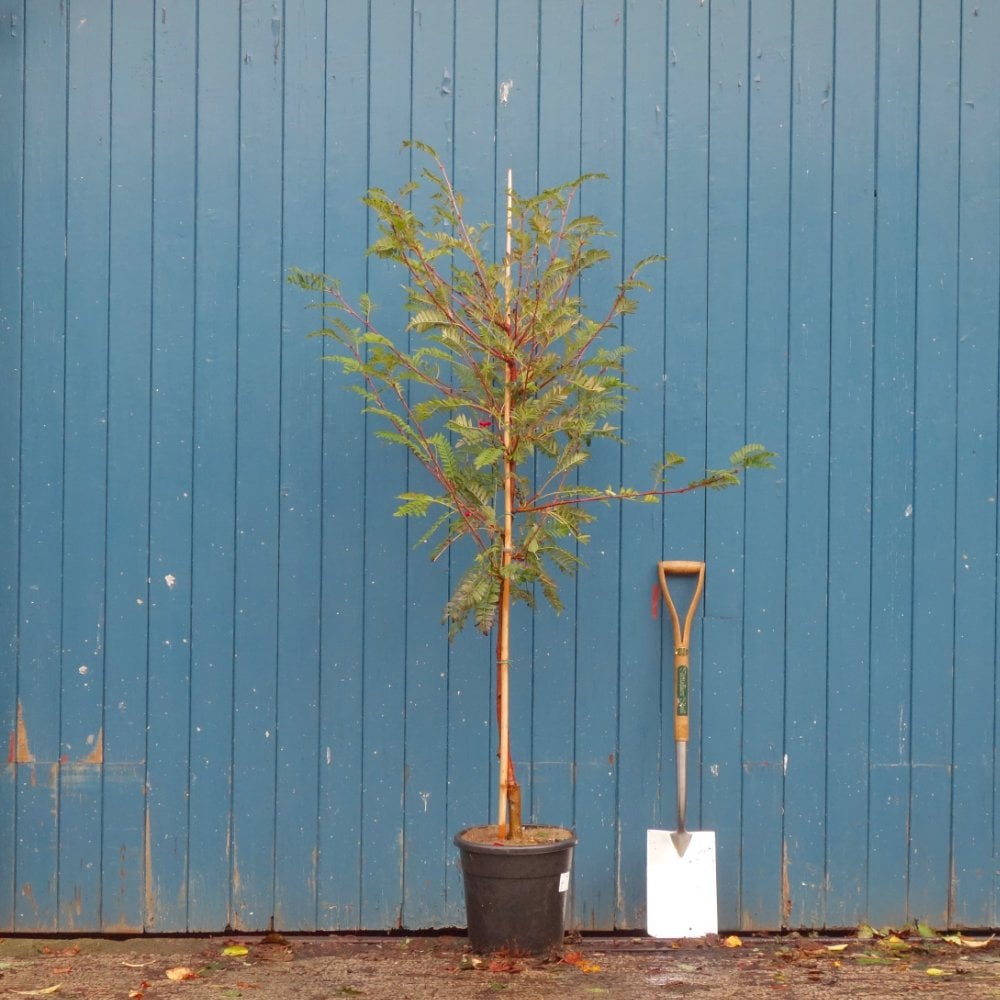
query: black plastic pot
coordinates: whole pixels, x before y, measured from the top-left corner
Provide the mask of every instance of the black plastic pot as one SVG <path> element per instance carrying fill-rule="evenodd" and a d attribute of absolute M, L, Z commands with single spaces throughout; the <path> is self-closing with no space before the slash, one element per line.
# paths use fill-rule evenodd
<path fill-rule="evenodd" d="M 562 943 L 573 851 L 578 839 L 567 829 L 566 839 L 534 844 L 481 843 L 467 838 L 468 827 L 453 838 L 459 849 L 464 883 L 469 942 L 473 951 L 485 953 L 507 950 L 515 953 L 540 954 Z"/>

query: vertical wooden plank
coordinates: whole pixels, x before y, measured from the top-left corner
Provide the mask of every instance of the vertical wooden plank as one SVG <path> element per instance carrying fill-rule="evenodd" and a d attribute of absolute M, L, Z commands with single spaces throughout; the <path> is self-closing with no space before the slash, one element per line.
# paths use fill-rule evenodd
<path fill-rule="evenodd" d="M 195 322 L 193 407 L 193 520 L 190 808 L 187 930 L 212 930 L 232 924 L 231 847 L 235 592 L 236 390 L 237 368 L 239 177 L 239 71 L 241 63 L 238 4 L 199 4 L 197 30 L 198 79 L 196 138 L 197 199 L 195 221 Z"/>
<path fill-rule="evenodd" d="M 316 541 L 321 537 L 322 417 L 322 342 L 305 336 L 314 317 L 303 310 L 299 295 L 282 291 L 281 494 L 278 623 L 278 688 L 276 822 L 275 925 L 303 931 L 316 927 L 318 797 L 317 793 L 319 726 L 319 645 L 321 550 Z M 300 2 L 285 4 L 282 37 L 284 65 L 282 274 L 292 265 L 321 260 L 323 248 L 323 165 L 326 25 L 322 5 Z"/>
<path fill-rule="evenodd" d="M 495 821 L 492 762 L 495 744 L 493 725 L 495 706 L 492 667 L 494 644 L 469 627 L 451 643 L 449 653 L 448 751 L 447 768 L 448 781 L 447 826 L 450 836 L 468 826 Z M 497 29 L 495 11 L 484 16 L 483 5 L 475 0 L 457 0 L 455 7 L 454 102 L 454 181 L 471 205 L 478 206 L 476 222 L 492 218 L 496 201 L 495 140 L 498 110 Z M 455 849 L 450 848 L 446 892 L 446 923 L 465 925 L 462 882 Z M 463 563 L 449 564 L 449 587 L 455 583 Z M 522 743 L 512 748 L 519 755 Z"/>
<path fill-rule="evenodd" d="M 4 470 L 5 487 L 0 493 L 0 562 L 7 570 L 0 591 L 0 641 L 10 668 L 0 673 L 0 732 L 11 734 L 16 747 L 17 687 L 19 529 L 20 519 L 21 353 L 22 316 L 21 312 L 23 157 L 24 129 L 25 11 L 23 2 L 10 2 L 0 14 L 0 135 L 8 137 L 0 161 L 0 217 L 9 221 L 0 230 L 0 428 L 0 464 Z M 16 755 L 9 753 L 0 778 L 0 919 L 4 927 L 14 927 L 15 902 L 16 802 L 15 793 Z"/>
<path fill-rule="evenodd" d="M 663 450 L 683 454 L 690 466 L 677 476 L 685 481 L 698 475 L 706 466 L 706 401 L 708 252 L 707 209 L 709 153 L 709 4 L 669 4 L 665 59 L 667 75 L 666 140 L 666 296 L 663 375 L 665 396 Z M 691 733 L 687 754 L 686 818 L 690 829 L 704 829 L 702 795 L 705 754 L 703 610 L 699 613 L 691 632 L 690 709 Z M 705 495 L 695 494 L 671 499 L 663 507 L 663 543 L 659 559 L 702 559 L 705 553 Z M 662 822 L 665 828 L 676 829 L 677 806 L 676 745 L 673 722 L 673 635 L 669 615 L 660 615 L 665 681 L 661 687 L 663 770 Z M 694 593 L 681 583 L 681 602 L 689 600 Z"/>
<path fill-rule="evenodd" d="M 60 688 L 60 643 L 62 588 L 63 450 L 65 357 L 65 270 L 67 26 L 65 9 L 36 5 L 24 13 L 25 51 L 22 332 L 21 380 L 24 418 L 21 439 L 21 519 L 19 597 L 18 712 L 15 751 L 17 789 L 15 882 L 18 894 L 14 926 L 19 931 L 55 931 L 58 927 L 58 779 Z"/>
<path fill-rule="evenodd" d="M 192 547 L 191 529 L 194 296 L 193 272 L 195 195 L 195 51 L 191 43 L 196 31 L 193 8 L 184 3 L 168 3 L 158 6 L 154 34 L 153 227 L 149 580 L 150 592 L 146 846 L 146 929 L 177 930 L 187 926 L 190 684 L 190 646 Z"/>
<path fill-rule="evenodd" d="M 707 311 L 707 237 L 705 219 L 708 178 L 709 6 L 689 3 L 668 5 L 667 68 L 666 194 L 667 256 L 666 276 L 665 425 L 666 449 L 685 455 L 694 478 L 705 468 L 705 368 Z M 664 558 L 699 558 L 704 550 L 704 496 L 697 493 L 664 507 Z M 700 785 L 694 772 L 690 792 L 695 804 L 700 797 Z M 700 718 L 700 693 L 693 689 L 692 696 L 699 695 L 691 706 L 692 718 Z M 692 664 L 692 670 L 700 675 L 700 664 Z M 695 820 L 699 812 L 694 808 L 690 819 Z"/>
<path fill-rule="evenodd" d="M 774 928 L 786 924 L 781 810 L 783 793 L 785 684 L 784 644 L 785 626 L 786 503 L 784 478 L 781 474 L 752 478 L 746 485 L 746 588 L 744 614 L 743 766 L 742 926 Z M 762 441 L 777 452 L 786 453 L 787 400 L 789 201 L 789 146 L 791 87 L 791 6 L 787 3 L 752 9 L 750 25 L 747 302 L 747 437 L 752 441 Z"/>
<path fill-rule="evenodd" d="M 618 673 L 621 597 L 621 506 L 597 510 L 588 545 L 580 553 L 586 565 L 580 570 L 576 596 L 575 703 L 575 761 L 574 818 L 581 842 L 575 853 L 578 864 L 574 879 L 574 910 L 577 924 L 589 930 L 614 925 L 617 900 L 617 877 L 620 842 L 617 822 L 619 754 L 619 680 Z M 581 171 L 606 173 L 608 178 L 588 185 L 582 192 L 579 210 L 600 217 L 609 231 L 623 232 L 624 82 L 626 25 L 623 5 L 610 1 L 585 4 L 582 12 Z M 581 295 L 588 308 L 599 315 L 613 298 L 623 267 L 620 239 L 609 243 L 610 258 L 581 279 Z M 596 449 L 582 476 L 591 482 L 621 482 L 621 450 L 608 444 Z M 621 343 L 623 323 L 603 336 L 603 345 L 613 349 Z"/>
<path fill-rule="evenodd" d="M 667 683 L 669 655 L 658 624 L 652 620 L 650 596 L 656 586 L 655 565 L 663 546 L 663 512 L 655 505 L 628 504 L 621 511 L 620 693 L 619 701 L 617 826 L 619 838 L 614 925 L 626 928 L 645 927 L 645 830 L 661 826 L 661 758 L 663 752 L 660 710 L 663 683 Z M 622 253 L 627 267 L 635 260 L 662 251 L 665 245 L 666 77 L 664 54 L 667 20 L 666 7 L 633 2 L 626 7 L 626 50 L 624 70 L 624 136 Z M 631 352 L 626 358 L 626 382 L 636 388 L 626 404 L 621 425 L 629 446 L 622 451 L 622 482 L 641 488 L 648 484 L 650 472 L 663 459 L 663 363 L 664 267 L 658 266 L 645 272 L 652 292 L 641 294 L 639 312 L 629 317 L 623 333 Z"/>
<path fill-rule="evenodd" d="M 998 340 L 1000 313 L 1000 111 L 994 97 L 1000 90 L 1000 65 L 994 56 L 1000 32 L 1000 8 L 965 2 L 961 22 L 961 90 L 957 114 L 960 133 L 958 195 L 957 303 L 958 307 L 956 479 L 955 680 L 952 806 L 952 893 L 949 926 L 992 927 L 998 920 L 996 818 L 998 812 L 996 762 L 997 544 L 998 430 L 996 416 L 1000 403 Z"/>
<path fill-rule="evenodd" d="M 406 550 L 411 553 L 407 566 L 405 779 L 404 794 L 404 859 L 402 921 L 403 927 L 429 927 L 441 924 L 446 903 L 446 864 L 450 853 L 447 820 L 447 729 L 449 653 L 446 628 L 441 621 L 441 612 L 448 598 L 446 564 L 431 565 L 428 547 L 413 548 L 429 524 L 413 521 L 407 523 Z M 430 144 L 448 159 L 453 132 L 455 4 L 448 1 L 414 9 L 411 114 L 411 135 Z M 430 486 L 426 472 L 413 461 L 408 472 L 409 490 L 422 490 Z M 413 211 L 427 221 L 430 196 L 421 190 L 413 195 Z M 415 177 L 428 164 L 422 153 L 414 153 L 411 170 Z"/>
<path fill-rule="evenodd" d="M 68 51 L 68 90 L 66 267 L 65 502 L 63 547 L 62 672 L 59 820 L 59 929 L 92 928 L 101 925 L 101 858 L 103 742 L 108 351 L 110 79 L 111 14 L 106 4 L 81 1 L 70 12 Z"/>
<path fill-rule="evenodd" d="M 113 10 L 111 65 L 111 154 L 108 355 L 108 418 L 106 619 L 104 685 L 104 781 L 102 929 L 109 932 L 139 931 L 144 923 L 146 878 L 145 825 L 146 696 L 149 617 L 149 506 L 151 325 L 153 17 L 148 10 L 118 4 Z"/>
<path fill-rule="evenodd" d="M 955 683 L 954 651 L 956 422 L 957 404 L 957 285 L 960 94 L 954 82 L 960 78 L 961 7 L 923 7 L 920 16 L 920 57 L 919 140 L 915 165 L 918 179 L 916 284 L 913 553 L 912 696 L 911 737 L 912 764 L 909 839 L 909 914 L 937 926 L 947 926 L 951 883 L 949 814 L 951 801 L 953 688 Z"/>
<path fill-rule="evenodd" d="M 236 474 L 236 609 L 234 643 L 234 767 L 232 847 L 234 925 L 248 929 L 267 927 L 274 912 L 277 663 L 278 547 L 280 470 L 279 416 L 281 400 L 280 330 L 282 131 L 283 60 L 281 42 L 284 27 L 280 8 L 241 6 L 239 258 Z"/>
<path fill-rule="evenodd" d="M 495 109 L 495 169 L 490 190 L 483 195 L 483 206 L 494 206 L 493 254 L 499 260 L 505 252 L 506 186 L 508 169 L 512 169 L 515 190 L 529 196 L 538 191 L 539 95 L 544 82 L 539 75 L 539 5 L 533 0 L 516 0 L 495 6 L 496 30 L 496 79 L 491 101 Z M 569 710 L 565 695 L 557 706 L 550 703 L 542 706 L 536 701 L 532 614 L 522 605 L 515 605 L 511 615 L 509 686 L 510 751 L 522 786 L 525 821 L 557 822 L 546 803 L 553 783 L 559 785 L 561 756 L 557 751 L 553 766 L 534 764 L 534 726 L 554 712 Z M 489 713 L 492 746 L 499 745 L 495 707 Z M 490 812 L 485 821 L 496 822 L 495 776 L 491 782 Z M 491 653 L 495 651 L 495 633 L 490 636 Z M 545 714 L 536 721 L 535 710 Z M 497 760 L 496 751 L 491 749 L 492 760 Z M 535 796 L 536 781 L 541 797 Z"/>
<path fill-rule="evenodd" d="M 398 495 L 406 489 L 406 462 L 400 450 L 373 443 L 369 426 L 365 474 L 365 633 L 362 723 L 361 927 L 397 927 L 401 919 L 403 855 L 403 824 L 406 626 L 401 610 L 407 608 L 405 561 L 409 558 L 405 523 L 392 517 Z M 369 76 L 369 183 L 393 192 L 409 180 L 409 156 L 399 145 L 410 134 L 412 62 L 412 5 L 404 0 L 371 6 L 369 56 L 371 68 L 391 67 L 391 71 L 376 70 Z M 403 330 L 401 272 L 378 263 L 370 268 L 367 287 L 392 333 Z"/>
<path fill-rule="evenodd" d="M 710 12 L 710 100 L 707 211 L 708 246 L 707 357 L 707 452 L 711 463 L 718 464 L 746 439 L 747 182 L 749 75 L 749 8 L 745 5 L 714 5 Z M 716 831 L 720 927 L 740 927 L 742 853 L 741 769 L 743 660 L 744 554 L 745 491 L 741 488 L 710 497 L 706 513 L 706 586 L 704 602 L 702 797 L 704 827 Z"/>
<path fill-rule="evenodd" d="M 870 742 L 872 767 L 869 806 L 869 919 L 877 925 L 895 924 L 905 919 L 899 886 L 907 881 L 910 774 L 910 710 L 912 694 L 910 671 L 901 668 L 912 656 L 913 435 L 916 175 L 914 171 L 918 97 L 918 4 L 881 4 L 878 25 L 878 117 L 877 121 L 874 399 L 873 408 L 872 615 L 870 686 Z"/>
<path fill-rule="evenodd" d="M 361 876 L 362 744 L 358 731 L 362 710 L 364 633 L 359 626 L 364 616 L 364 494 L 364 421 L 354 396 L 344 391 L 335 365 L 324 367 L 322 502 L 323 516 L 321 546 L 323 565 L 321 623 L 318 922 L 322 928 L 345 929 L 361 927 Z M 356 137 L 367 134 L 367 82 L 369 62 L 368 10 L 364 5 L 352 5 L 345 10 L 327 11 L 324 260 L 316 262 L 355 295 L 364 289 L 367 210 L 359 200 L 367 185 L 368 156 Z"/>
<path fill-rule="evenodd" d="M 569 578 L 559 580 L 564 612 L 557 616 L 542 598 L 532 624 L 530 651 L 523 643 L 516 648 L 511 682 L 520 690 L 529 682 L 527 672 L 531 668 L 530 814 L 535 821 L 571 826 L 579 818 L 574 812 L 575 711 L 568 698 L 576 680 L 577 583 Z M 581 142 L 580 125 L 582 43 L 581 4 L 571 2 L 542 4 L 535 24 L 538 34 L 537 122 L 526 121 L 523 130 L 537 136 L 538 189 L 543 189 L 575 178 L 580 173 Z M 498 104 L 498 114 L 506 121 L 510 100 L 532 102 L 523 85 L 505 103 Z M 515 186 L 529 194 L 521 182 L 530 183 L 529 178 L 515 176 Z M 501 193 L 505 177 L 501 169 L 496 186 Z M 576 853 L 576 872 L 587 862 Z M 589 563 L 590 551 L 579 552 Z M 578 910 L 570 923 L 581 918 Z M 576 886 L 573 899 L 581 892 Z M 588 833 L 578 828 L 586 840 Z"/>
<path fill-rule="evenodd" d="M 825 926 L 825 827 L 827 735 L 826 696 L 829 450 L 828 431 L 830 388 L 830 265 L 832 210 L 833 8 L 822 1 L 795 6 L 792 65 L 789 348 L 788 477 L 788 520 L 786 662 L 786 736 L 787 772 L 784 794 L 785 835 L 784 922 L 790 927 Z"/>
<path fill-rule="evenodd" d="M 875 131 L 877 38 L 875 5 L 854 1 L 838 5 L 835 17 L 833 205 L 831 264 L 831 351 L 829 543 L 828 677 L 827 686 L 830 763 L 827 769 L 827 927 L 853 927 L 867 917 L 867 829 L 869 774 L 868 743 L 872 455 L 873 263 L 875 248 Z"/>

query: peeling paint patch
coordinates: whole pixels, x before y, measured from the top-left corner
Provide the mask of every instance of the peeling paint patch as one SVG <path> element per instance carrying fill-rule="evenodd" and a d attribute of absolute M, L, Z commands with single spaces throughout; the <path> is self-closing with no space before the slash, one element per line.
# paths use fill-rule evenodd
<path fill-rule="evenodd" d="M 506 105 L 508 102 L 513 86 L 513 80 L 508 80 L 500 83 L 499 88 L 499 98 L 501 104 Z"/>

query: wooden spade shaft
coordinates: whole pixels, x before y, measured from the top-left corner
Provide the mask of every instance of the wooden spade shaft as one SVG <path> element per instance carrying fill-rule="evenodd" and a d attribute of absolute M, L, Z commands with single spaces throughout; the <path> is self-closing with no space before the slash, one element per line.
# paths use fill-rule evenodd
<path fill-rule="evenodd" d="M 705 570 L 704 561 L 659 561 L 658 570 L 661 590 L 672 620 L 674 639 L 674 677 L 673 690 L 674 712 L 674 729 L 676 753 L 677 807 L 677 835 L 675 839 L 679 853 L 683 854 L 690 838 L 686 831 L 686 792 L 687 746 L 690 734 L 689 711 L 689 662 L 690 634 L 695 612 L 704 588 Z M 697 575 L 695 590 L 682 624 L 668 586 L 668 575 Z"/>

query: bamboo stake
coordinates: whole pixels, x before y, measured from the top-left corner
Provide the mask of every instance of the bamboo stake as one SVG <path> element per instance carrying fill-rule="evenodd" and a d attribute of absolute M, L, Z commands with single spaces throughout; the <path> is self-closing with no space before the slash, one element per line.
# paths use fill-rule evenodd
<path fill-rule="evenodd" d="M 501 567 L 504 571 L 501 587 L 498 622 L 497 675 L 498 691 L 499 739 L 498 836 L 503 839 L 518 833 L 508 821 L 508 805 L 512 792 L 517 795 L 516 781 L 512 789 L 509 731 L 509 640 L 510 584 L 506 572 L 512 558 L 513 530 L 513 465 L 510 454 L 511 383 L 514 375 L 512 362 L 505 363 L 502 429 L 504 456 L 504 513 L 502 535 Z M 505 295 L 508 305 L 511 291 L 512 205 L 513 190 L 512 169 L 507 173 Z"/>

